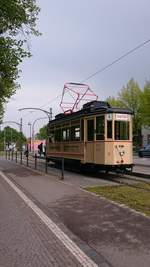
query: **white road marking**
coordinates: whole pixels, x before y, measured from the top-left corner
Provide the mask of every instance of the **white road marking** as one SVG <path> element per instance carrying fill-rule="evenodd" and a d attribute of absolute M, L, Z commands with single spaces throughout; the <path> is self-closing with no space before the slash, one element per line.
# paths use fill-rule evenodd
<path fill-rule="evenodd" d="M 73 242 L 57 225 L 36 205 L 17 187 L 14 183 L 7 178 L 7 176 L 0 171 L 0 176 L 2 176 L 5 181 L 9 184 L 20 197 L 39 217 L 44 223 L 55 235 L 64 245 L 74 256 L 77 260 L 77 261 L 81 263 L 82 266 L 87 267 L 98 267 L 98 265 L 90 258 Z"/>

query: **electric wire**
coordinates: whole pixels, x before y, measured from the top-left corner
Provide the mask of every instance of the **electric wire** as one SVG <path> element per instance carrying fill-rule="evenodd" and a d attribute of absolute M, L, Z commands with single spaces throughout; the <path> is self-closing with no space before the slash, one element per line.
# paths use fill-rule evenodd
<path fill-rule="evenodd" d="M 93 73 L 91 74 L 80 82 L 81 83 L 83 83 L 88 80 L 92 78 L 98 74 L 101 73 L 107 69 L 111 67 L 115 64 L 117 63 L 126 57 L 132 54 L 136 51 L 149 43 L 150 43 L 150 39 L 147 39 L 147 40 L 141 43 L 135 47 L 130 50 L 129 50 L 125 53 L 119 57 L 114 60 L 110 63 Z M 45 104 L 44 104 L 39 108 L 41 108 L 53 102 L 63 94 L 60 94 L 53 99 L 49 101 Z"/>
<path fill-rule="evenodd" d="M 38 108 L 42 108 L 53 102 L 59 98 L 62 94 L 57 95 L 55 98 L 54 98 L 51 100 L 47 102 Z"/>
<path fill-rule="evenodd" d="M 111 67 L 113 65 L 117 63 L 123 59 L 124 58 L 133 53 L 144 46 L 150 42 L 150 39 L 147 40 L 141 43 L 132 49 L 128 51 L 122 55 L 118 58 L 114 60 L 110 63 L 107 65 L 103 67 L 97 71 L 93 73 L 83 80 L 80 82 L 83 83 L 88 80 L 100 73 Z"/>

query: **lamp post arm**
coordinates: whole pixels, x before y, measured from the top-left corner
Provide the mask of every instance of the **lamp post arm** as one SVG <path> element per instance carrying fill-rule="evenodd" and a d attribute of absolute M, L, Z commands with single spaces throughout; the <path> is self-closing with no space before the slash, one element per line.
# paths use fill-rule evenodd
<path fill-rule="evenodd" d="M 14 121 L 4 121 L 6 122 L 1 122 L 0 124 L 4 124 L 13 123 L 19 126 L 21 126 L 21 123 L 18 123 Z"/>
<path fill-rule="evenodd" d="M 43 119 L 47 119 L 47 117 L 40 117 L 42 118 L 38 118 L 33 122 L 32 127 L 32 129 L 34 129 L 35 123 L 39 120 Z"/>
<path fill-rule="evenodd" d="M 21 117 L 20 123 L 13 121 L 5 121 L 0 123 L 0 125 L 3 124 L 8 124 L 12 123 L 18 125 L 20 129 L 20 133 L 22 138 L 22 119 Z M 21 150 L 22 148 L 22 140 L 20 144 Z M 5 139 L 5 130 L 4 132 L 4 141 Z M 5 146 L 5 140 L 4 142 L 4 148 Z"/>
<path fill-rule="evenodd" d="M 30 107 L 32 108 L 28 107 L 30 108 L 23 108 L 19 109 L 19 111 L 28 110 L 39 110 L 45 113 L 47 116 L 50 122 L 51 118 L 51 115 L 52 113 L 42 109 L 38 108 L 34 108 Z"/>

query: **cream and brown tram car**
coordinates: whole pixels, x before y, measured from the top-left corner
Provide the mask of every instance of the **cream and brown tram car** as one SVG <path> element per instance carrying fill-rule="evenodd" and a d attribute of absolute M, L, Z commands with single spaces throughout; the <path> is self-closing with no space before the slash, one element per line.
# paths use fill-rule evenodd
<path fill-rule="evenodd" d="M 122 169 L 120 170 L 132 169 L 133 164 L 132 147 L 132 113 L 130 110 L 121 108 L 112 108 L 107 102 L 99 101 L 91 101 L 93 102 L 86 103 L 81 110 L 70 114 L 59 114 L 49 123 L 47 128 L 48 136 L 46 148 L 46 152 L 47 160 L 52 159 L 56 159 L 62 157 L 68 162 L 79 163 L 80 166 L 93 166 L 100 169 L 108 171 L 109 170 L 115 170 Z"/>

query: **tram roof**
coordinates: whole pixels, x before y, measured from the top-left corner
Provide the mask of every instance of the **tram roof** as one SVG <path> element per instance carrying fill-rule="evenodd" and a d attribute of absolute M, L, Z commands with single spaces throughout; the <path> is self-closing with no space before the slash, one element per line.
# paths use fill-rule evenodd
<path fill-rule="evenodd" d="M 70 120 L 77 119 L 85 116 L 89 116 L 99 114 L 117 113 L 122 114 L 132 114 L 134 113 L 130 110 L 125 108 L 121 108 L 111 107 L 107 102 L 101 101 L 93 101 L 83 105 L 82 109 L 76 112 L 70 113 L 69 114 L 61 113 L 55 116 L 55 119 L 50 122 L 51 123 L 57 123 L 64 122 Z"/>

